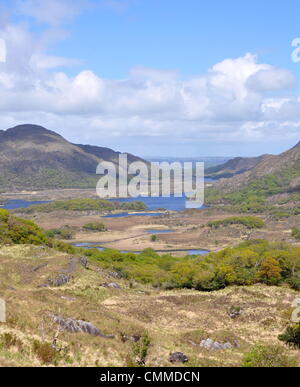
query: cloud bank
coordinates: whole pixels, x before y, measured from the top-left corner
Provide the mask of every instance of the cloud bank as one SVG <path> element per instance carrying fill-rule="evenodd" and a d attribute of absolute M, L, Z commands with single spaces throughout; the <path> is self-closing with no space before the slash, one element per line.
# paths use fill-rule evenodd
<path fill-rule="evenodd" d="M 75 2 L 52 0 L 26 0 L 18 3 L 18 12 L 48 26 L 43 33 L 36 36 L 30 32 L 27 22 L 16 24 L 9 22 L 0 27 L 0 37 L 6 41 L 6 63 L 0 63 L 0 108 L 2 128 L 25 122 L 40 123 L 67 136 L 101 144 L 102 138 L 149 137 L 167 138 L 171 136 L 179 142 L 250 141 L 287 138 L 296 139 L 300 129 L 300 98 L 295 92 L 296 80 L 288 70 L 277 68 L 271 65 L 260 63 L 256 55 L 248 53 L 239 58 L 230 58 L 216 64 L 205 73 L 184 81 L 177 72 L 143 67 L 136 67 L 131 70 L 126 79 L 106 79 L 88 69 L 80 71 L 73 77 L 68 76 L 63 67 L 81 64 L 77 59 L 50 56 L 46 53 L 48 45 L 64 35 L 61 25 L 72 17 L 76 16 L 88 3 L 81 1 Z"/>

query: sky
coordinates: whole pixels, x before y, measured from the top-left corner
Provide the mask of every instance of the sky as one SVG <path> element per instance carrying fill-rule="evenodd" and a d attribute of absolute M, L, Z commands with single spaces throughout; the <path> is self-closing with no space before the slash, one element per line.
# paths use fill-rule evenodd
<path fill-rule="evenodd" d="M 266 153 L 279 153 L 300 142 L 300 0 L 254 0 L 247 2 L 231 0 L 0 0 L 0 130 L 24 123 L 40 124 L 59 133 L 72 142 L 105 146 L 146 157 L 164 156 L 179 157 L 225 156 L 254 156 Z"/>

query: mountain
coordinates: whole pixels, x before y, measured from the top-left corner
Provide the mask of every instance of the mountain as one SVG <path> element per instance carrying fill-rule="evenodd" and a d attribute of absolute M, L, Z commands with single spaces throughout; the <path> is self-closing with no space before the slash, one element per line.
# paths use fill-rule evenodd
<path fill-rule="evenodd" d="M 232 159 L 223 164 L 207 168 L 206 171 L 206 176 L 213 178 L 226 178 L 231 177 L 238 174 L 241 174 L 253 168 L 261 161 L 268 156 L 264 155 L 259 157 L 251 158 L 244 158 L 240 157 Z"/>
<path fill-rule="evenodd" d="M 70 143 L 60 135 L 41 126 L 27 124 L 14 127 L 4 131 L 0 131 L 0 187 L 2 190 L 13 189 L 26 189 L 31 188 L 35 189 L 50 188 L 72 188 L 95 187 L 96 182 L 99 178 L 95 173 L 97 165 L 101 161 L 109 161 L 117 163 L 120 152 L 116 152 L 108 148 L 86 145 L 79 145 Z M 142 160 L 132 155 L 128 155 L 129 162 Z"/>
<path fill-rule="evenodd" d="M 207 202 L 221 201 L 225 199 L 233 204 L 257 203 L 278 194 L 286 194 L 285 200 L 289 201 L 293 193 L 300 193 L 300 143 L 289 150 L 279 155 L 263 155 L 258 163 L 248 170 L 229 178 L 224 178 L 219 180 L 214 183 L 212 189 L 207 191 Z"/>

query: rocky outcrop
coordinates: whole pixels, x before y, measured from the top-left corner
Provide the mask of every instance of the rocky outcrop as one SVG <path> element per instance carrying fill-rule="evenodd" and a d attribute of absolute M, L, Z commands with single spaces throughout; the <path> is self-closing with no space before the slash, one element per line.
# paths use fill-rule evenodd
<path fill-rule="evenodd" d="M 68 283 L 71 279 L 72 278 L 68 275 L 64 274 L 59 274 L 58 276 L 53 279 L 49 279 L 49 285 L 55 287 L 59 287 L 64 285 Z"/>
<path fill-rule="evenodd" d="M 88 322 L 81 320 L 77 320 L 70 318 L 64 318 L 56 315 L 50 314 L 49 317 L 51 317 L 55 323 L 59 325 L 62 330 L 67 332 L 74 333 L 85 333 L 96 337 L 100 337 L 110 339 L 115 337 L 112 335 L 106 335 L 104 334 L 97 328 L 92 324 Z"/>
<path fill-rule="evenodd" d="M 88 267 L 88 261 L 86 257 L 81 257 L 80 260 L 81 267 L 82 266 L 87 269 Z"/>
<path fill-rule="evenodd" d="M 168 360 L 172 363 L 185 363 L 189 361 L 188 357 L 184 354 L 181 352 L 176 352 L 171 354 Z"/>
<path fill-rule="evenodd" d="M 100 286 L 107 288 L 117 289 L 121 289 L 121 286 L 114 282 L 110 282 L 112 283 L 104 283 Z"/>
<path fill-rule="evenodd" d="M 122 333 L 120 333 L 122 342 L 124 342 L 124 343 L 128 341 L 134 342 L 136 343 L 140 341 L 141 337 L 140 335 L 129 335 Z"/>
<path fill-rule="evenodd" d="M 241 308 L 239 307 L 232 306 L 228 313 L 228 314 L 231 319 L 235 319 L 239 317 L 241 314 Z"/>
<path fill-rule="evenodd" d="M 229 342 L 222 343 L 215 341 L 209 338 L 201 341 L 200 344 L 190 341 L 190 344 L 194 345 L 192 346 L 197 346 L 205 349 L 210 351 L 221 350 L 226 350 L 236 348 L 239 346 L 237 342 L 232 343 L 228 341 Z"/>

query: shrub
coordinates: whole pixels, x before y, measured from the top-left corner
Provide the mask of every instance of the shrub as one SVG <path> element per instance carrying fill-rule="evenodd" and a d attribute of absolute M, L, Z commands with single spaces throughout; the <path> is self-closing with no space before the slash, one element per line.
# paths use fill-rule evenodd
<path fill-rule="evenodd" d="M 58 359 L 58 354 L 59 354 L 57 350 L 51 346 L 51 344 L 47 342 L 40 342 L 36 339 L 33 343 L 33 347 L 32 348 L 34 353 L 42 363 L 47 364 L 51 363 L 55 363 Z"/>
<path fill-rule="evenodd" d="M 300 278 L 296 277 L 291 277 L 293 278 L 289 278 L 287 282 L 288 282 L 288 283 L 291 287 L 291 288 L 295 290 L 300 291 Z"/>
<path fill-rule="evenodd" d="M 60 239 L 69 240 L 73 238 L 74 234 L 74 232 L 68 227 L 62 227 L 64 228 L 55 229 L 51 229 L 46 231 L 45 234 L 47 237 L 52 238 L 56 238 Z"/>
<path fill-rule="evenodd" d="M 300 239 L 300 230 L 298 228 L 294 227 L 293 226 L 291 233 L 292 237 L 293 237 L 298 240 Z"/>
<path fill-rule="evenodd" d="M 300 323 L 295 325 L 287 327 L 286 331 L 282 334 L 278 336 L 278 339 L 286 344 L 290 347 L 300 349 Z"/>
<path fill-rule="evenodd" d="M 139 341 L 133 344 L 132 349 L 132 353 L 134 358 L 134 362 L 136 362 L 136 364 L 140 366 L 144 366 L 145 364 L 151 342 L 151 340 L 147 333 L 145 333 L 140 339 Z"/>
<path fill-rule="evenodd" d="M 152 242 L 156 242 L 157 240 L 157 235 L 152 235 L 150 239 Z"/>
<path fill-rule="evenodd" d="M 103 223 L 99 222 L 92 222 L 94 223 L 89 223 L 84 225 L 83 228 L 84 230 L 91 231 L 103 232 L 107 231 L 107 229 Z"/>
<path fill-rule="evenodd" d="M 9 212 L 5 210 L 1 210 L 0 215 L 0 244 L 34 244 L 38 245 L 47 243 L 47 238 L 44 233 L 42 229 L 32 222 L 28 220 L 23 219 L 12 216 Z"/>
<path fill-rule="evenodd" d="M 12 347 L 18 347 L 19 351 L 22 350 L 23 345 L 21 341 L 21 340 L 18 339 L 17 336 L 11 333 L 7 332 L 8 333 L 3 333 L 0 337 L 0 345 L 4 348 L 6 349 L 10 349 Z"/>
<path fill-rule="evenodd" d="M 286 367 L 293 367 L 297 366 L 297 360 L 294 358 L 289 356 L 284 348 L 279 345 L 267 345 L 257 344 L 247 353 L 244 356 L 242 364 L 242 367 L 257 368 L 262 368 L 279 367 L 277 368 Z"/>
<path fill-rule="evenodd" d="M 248 229 L 252 229 L 263 228 L 265 224 L 263 220 L 257 217 L 254 217 L 249 216 L 245 217 L 230 217 L 225 219 L 214 221 L 208 223 L 208 226 L 216 229 L 222 226 L 234 225 L 238 224 L 246 226 Z"/>

